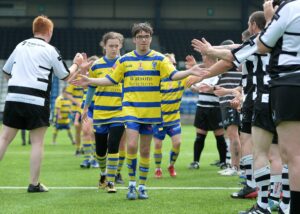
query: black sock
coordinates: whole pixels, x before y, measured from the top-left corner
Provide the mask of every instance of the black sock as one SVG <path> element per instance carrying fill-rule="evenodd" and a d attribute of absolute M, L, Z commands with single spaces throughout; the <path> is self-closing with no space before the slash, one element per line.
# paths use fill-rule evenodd
<path fill-rule="evenodd" d="M 199 162 L 202 151 L 204 147 L 206 135 L 205 135 L 198 133 L 197 134 L 194 144 L 194 160 L 195 162 Z"/>
<path fill-rule="evenodd" d="M 299 214 L 300 212 L 300 202 L 299 204 L 300 198 L 300 192 L 298 191 L 291 191 L 290 207 L 290 214 Z"/>
<path fill-rule="evenodd" d="M 217 143 L 217 147 L 219 154 L 220 161 L 221 163 L 225 163 L 226 162 L 226 158 L 227 146 L 225 140 L 224 135 L 218 135 L 220 136 L 215 136 Z"/>

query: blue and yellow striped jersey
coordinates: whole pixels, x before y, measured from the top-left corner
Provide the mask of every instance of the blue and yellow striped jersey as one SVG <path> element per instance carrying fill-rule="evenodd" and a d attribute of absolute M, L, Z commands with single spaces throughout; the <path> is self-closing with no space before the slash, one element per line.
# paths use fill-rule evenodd
<path fill-rule="evenodd" d="M 65 98 L 61 95 L 57 97 L 55 101 L 55 116 L 56 120 L 55 123 L 58 124 L 62 125 L 66 125 L 70 123 L 70 120 L 69 116 L 71 112 L 71 106 L 72 104 L 70 100 L 66 98 Z M 57 112 L 59 110 L 61 115 L 61 119 L 58 118 L 58 116 Z"/>
<path fill-rule="evenodd" d="M 65 92 L 73 96 L 75 100 L 79 103 L 82 103 L 83 96 L 84 92 L 84 89 L 83 88 L 79 86 L 75 86 L 71 84 L 69 84 L 66 88 Z M 72 111 L 75 112 L 81 112 L 81 110 L 80 106 L 78 106 L 74 103 L 72 103 Z"/>
<path fill-rule="evenodd" d="M 121 83 L 111 86 L 98 86 L 96 89 L 94 96 L 94 102 L 93 121 L 94 125 L 101 124 L 115 123 L 120 122 L 124 122 L 124 113 L 122 110 L 122 84 Z M 106 57 L 102 57 L 95 62 L 91 67 L 89 71 L 89 77 L 96 78 L 101 78 L 107 75 L 111 75 L 113 72 L 112 68 L 118 58 L 111 60 L 107 59 Z M 97 86 L 88 86 L 91 87 L 95 87 Z"/>
<path fill-rule="evenodd" d="M 185 79 L 178 81 L 173 81 L 169 78 L 166 78 L 161 81 L 161 105 L 163 120 L 163 126 L 169 126 L 180 123 L 180 104 L 181 100 L 184 90 L 186 87 L 186 79 Z"/>
<path fill-rule="evenodd" d="M 138 55 L 136 51 L 129 52 L 120 58 L 113 67 L 113 74 L 105 76 L 115 83 L 117 83 L 123 80 L 124 81 L 123 90 L 124 95 L 123 102 L 123 110 L 126 114 L 125 121 L 130 121 L 147 124 L 157 124 L 162 122 L 161 111 L 160 80 L 164 78 L 172 76 L 176 71 L 175 68 L 165 56 L 160 53 L 153 50 L 150 50 L 145 56 Z"/>

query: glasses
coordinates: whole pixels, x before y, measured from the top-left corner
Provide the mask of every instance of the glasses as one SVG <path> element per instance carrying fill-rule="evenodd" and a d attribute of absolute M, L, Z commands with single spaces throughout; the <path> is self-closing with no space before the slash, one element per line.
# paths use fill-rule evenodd
<path fill-rule="evenodd" d="M 144 40 L 149 40 L 151 37 L 151 35 L 139 35 L 135 37 L 137 38 L 135 39 L 141 40 L 146 39 Z"/>

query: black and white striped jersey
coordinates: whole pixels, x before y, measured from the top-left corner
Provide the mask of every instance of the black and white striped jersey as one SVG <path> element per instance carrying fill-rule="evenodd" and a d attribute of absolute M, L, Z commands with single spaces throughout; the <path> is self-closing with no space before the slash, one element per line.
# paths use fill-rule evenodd
<path fill-rule="evenodd" d="M 252 80 L 252 84 L 255 88 L 253 91 L 252 97 L 255 101 L 255 105 L 263 104 L 267 104 L 269 101 L 269 83 L 270 77 L 266 70 L 270 59 L 270 54 L 257 54 L 257 46 L 255 38 L 256 36 L 254 35 L 246 42 L 242 45 L 236 49 L 232 51 L 232 53 L 235 59 L 234 64 L 238 67 L 240 63 L 247 62 L 252 63 L 253 74 L 251 78 Z"/>
<path fill-rule="evenodd" d="M 18 44 L 6 62 L 3 68 L 3 72 L 11 76 L 8 82 L 8 93 L 5 101 L 17 102 L 49 108 L 49 99 L 51 87 L 52 76 L 53 72 L 58 78 L 63 79 L 69 75 L 69 71 L 62 59 L 58 51 L 52 46 L 40 38 L 30 38 Z"/>
<path fill-rule="evenodd" d="M 261 34 L 259 38 L 262 43 L 267 47 L 272 49 L 271 54 L 269 65 L 267 69 L 270 74 L 272 80 L 270 85 L 293 85 L 300 86 L 300 18 L 300 0 L 289 0 L 291 1 L 286 1 L 280 5 L 278 9 L 274 15 L 271 22 L 267 27 Z"/>
<path fill-rule="evenodd" d="M 242 78 L 242 72 L 233 69 L 235 69 L 236 68 L 232 68 L 231 70 L 227 72 L 222 74 L 219 76 L 219 80 L 217 84 L 222 87 L 229 89 L 231 89 L 235 88 L 239 86 Z M 227 95 L 219 97 L 220 101 L 220 106 L 223 107 L 230 107 L 230 102 L 233 98 L 234 100 L 234 96 L 230 94 Z"/>
<path fill-rule="evenodd" d="M 199 94 L 198 99 L 197 106 L 209 108 L 220 107 L 219 98 L 219 97 L 211 93 L 198 92 L 200 93 Z M 216 82 L 217 84 L 219 78 L 216 75 L 215 77 L 207 78 L 209 79 L 205 79 L 200 83 L 205 83 L 211 85 L 216 85 Z"/>

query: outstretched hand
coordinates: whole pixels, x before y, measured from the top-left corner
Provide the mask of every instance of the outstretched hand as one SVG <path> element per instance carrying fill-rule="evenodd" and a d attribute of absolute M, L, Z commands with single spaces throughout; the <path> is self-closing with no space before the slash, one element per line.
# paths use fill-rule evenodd
<path fill-rule="evenodd" d="M 195 58 L 191 55 L 187 55 L 185 59 L 186 59 L 185 64 L 186 69 L 190 69 L 191 68 L 198 63 L 196 62 Z"/>
<path fill-rule="evenodd" d="M 202 40 L 194 39 L 192 41 L 192 45 L 194 48 L 194 50 L 204 55 L 207 55 L 209 50 L 213 47 L 211 45 L 207 40 L 206 42 L 205 38 L 200 39 Z"/>
<path fill-rule="evenodd" d="M 85 87 L 89 85 L 90 84 L 90 80 L 87 76 L 80 74 L 79 73 L 78 77 L 70 82 L 72 85 Z"/>

